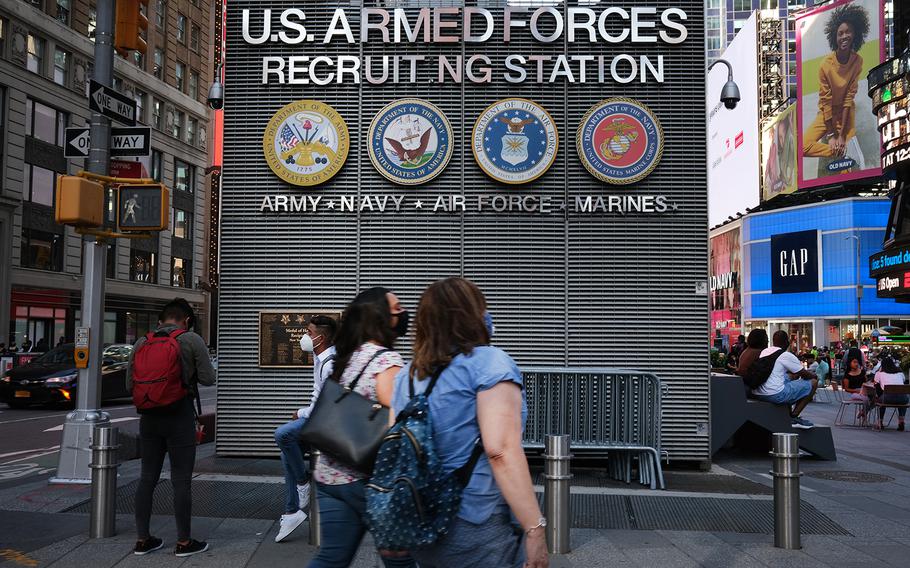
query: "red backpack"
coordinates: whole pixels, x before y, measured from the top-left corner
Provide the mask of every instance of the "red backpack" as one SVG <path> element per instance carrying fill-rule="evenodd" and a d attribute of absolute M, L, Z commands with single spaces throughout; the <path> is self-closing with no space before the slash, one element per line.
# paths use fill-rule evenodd
<path fill-rule="evenodd" d="M 132 395 L 134 404 L 139 411 L 166 407 L 180 401 L 189 394 L 183 379 L 180 347 L 176 338 L 187 330 L 178 329 L 169 333 L 161 332 L 149 332 L 146 336 L 147 341 L 134 354 L 132 373 L 133 383 Z"/>

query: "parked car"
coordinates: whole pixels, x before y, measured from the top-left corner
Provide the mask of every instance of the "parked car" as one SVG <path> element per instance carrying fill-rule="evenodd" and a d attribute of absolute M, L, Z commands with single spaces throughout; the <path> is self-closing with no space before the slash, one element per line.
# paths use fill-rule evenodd
<path fill-rule="evenodd" d="M 77 392 L 78 371 L 74 362 L 74 344 L 69 343 L 58 346 L 32 360 L 27 364 L 11 369 L 0 378 L 0 400 L 13 408 L 23 408 L 33 404 L 74 403 Z M 133 346 L 126 344 L 113 344 L 103 349 L 101 397 L 103 401 L 130 397 L 125 384 L 127 363 Z"/>

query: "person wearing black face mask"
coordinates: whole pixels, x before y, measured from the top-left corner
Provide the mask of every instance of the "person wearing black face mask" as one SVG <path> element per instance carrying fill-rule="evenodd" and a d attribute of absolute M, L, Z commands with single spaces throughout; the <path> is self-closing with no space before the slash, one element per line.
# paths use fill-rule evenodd
<path fill-rule="evenodd" d="M 407 333 L 410 317 L 395 294 L 383 287 L 375 287 L 360 293 L 345 310 L 336 340 L 336 359 L 331 378 L 346 386 L 357 380 L 354 392 L 390 408 L 395 377 L 404 364 L 401 356 L 393 350 L 395 340 Z M 322 533 L 322 545 L 317 556 L 308 564 L 308 568 L 322 568 L 332 566 L 349 566 L 367 529 L 365 517 L 366 502 L 365 491 L 367 476 L 343 463 L 321 453 L 313 475 L 316 483 Z M 410 568 L 416 566 L 413 560 L 406 552 L 380 551 L 385 568 Z"/>

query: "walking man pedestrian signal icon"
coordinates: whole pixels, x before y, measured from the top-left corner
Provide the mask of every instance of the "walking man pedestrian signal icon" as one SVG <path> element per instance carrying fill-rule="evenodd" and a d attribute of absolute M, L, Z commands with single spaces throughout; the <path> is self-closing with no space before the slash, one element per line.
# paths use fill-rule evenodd
<path fill-rule="evenodd" d="M 127 199 L 125 203 L 126 210 L 126 214 L 124 218 L 124 222 L 129 222 L 131 218 L 133 223 L 136 223 L 136 209 L 141 208 L 138 204 L 138 194 L 133 193 L 131 198 Z"/>
<path fill-rule="evenodd" d="M 160 184 L 146 184 L 138 185 L 120 186 L 118 193 L 117 223 L 119 231 L 160 231 L 168 228 L 169 196 L 167 188 Z"/>

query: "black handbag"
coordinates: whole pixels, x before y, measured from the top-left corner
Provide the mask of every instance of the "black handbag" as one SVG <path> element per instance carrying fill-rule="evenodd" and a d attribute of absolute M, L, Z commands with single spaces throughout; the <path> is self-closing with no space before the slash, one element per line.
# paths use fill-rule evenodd
<path fill-rule="evenodd" d="M 390 409 L 355 392 L 354 389 L 374 359 L 389 350 L 381 349 L 372 356 L 358 375 L 350 384 L 343 386 L 333 379 L 326 380 L 318 399 L 300 434 L 301 440 L 329 456 L 363 473 L 371 474 L 375 458 L 383 439 L 389 428 L 389 415 Z"/>

